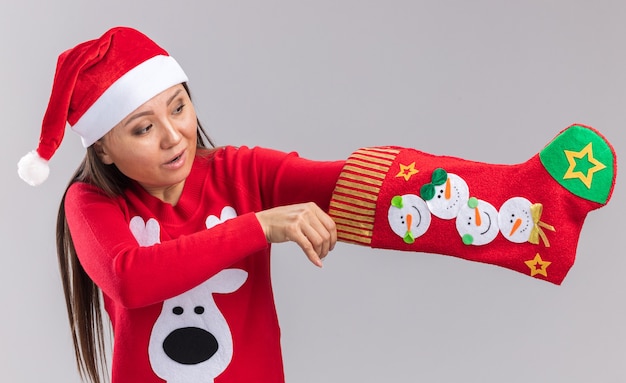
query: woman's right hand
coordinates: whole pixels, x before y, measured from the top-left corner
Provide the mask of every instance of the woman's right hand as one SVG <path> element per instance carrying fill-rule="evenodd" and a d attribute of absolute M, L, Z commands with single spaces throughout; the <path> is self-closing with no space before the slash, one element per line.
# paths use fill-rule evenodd
<path fill-rule="evenodd" d="M 322 268 L 322 260 L 334 247 L 337 240 L 336 226 L 334 220 L 313 202 L 276 207 L 256 213 L 257 218 L 260 223 L 268 242 L 277 243 L 292 241 L 298 244 L 312 263 Z"/>

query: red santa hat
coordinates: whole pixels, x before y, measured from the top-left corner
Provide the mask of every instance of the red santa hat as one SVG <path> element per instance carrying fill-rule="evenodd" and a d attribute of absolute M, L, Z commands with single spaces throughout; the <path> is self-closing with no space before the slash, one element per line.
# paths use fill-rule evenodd
<path fill-rule="evenodd" d="M 49 173 L 48 162 L 60 145 L 67 125 L 80 136 L 84 147 L 88 147 L 102 137 L 131 112 L 156 95 L 172 86 L 187 81 L 187 77 L 181 67 L 165 50 L 139 31 L 125 27 L 116 27 L 105 32 L 100 38 L 82 43 L 64 52 L 59 56 L 50 99 L 43 121 L 38 147 L 23 157 L 18 164 L 18 175 L 29 184 L 35 186 L 44 182 Z"/>

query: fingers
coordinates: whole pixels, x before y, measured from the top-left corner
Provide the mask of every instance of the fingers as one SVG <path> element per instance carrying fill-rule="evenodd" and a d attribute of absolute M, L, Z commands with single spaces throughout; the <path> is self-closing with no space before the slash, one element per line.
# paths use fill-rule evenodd
<path fill-rule="evenodd" d="M 310 241 L 319 257 L 323 259 L 335 246 L 337 239 L 336 227 L 334 221 L 324 212 L 314 204 L 315 210 L 314 208 L 315 217 L 309 221 L 310 225 L 307 229 L 310 231 L 305 231 L 304 233 Z"/>
<path fill-rule="evenodd" d="M 327 229 L 322 225 L 318 222 L 312 222 L 311 225 L 303 227 L 302 235 L 298 244 L 302 249 L 310 260 L 316 265 L 320 267 L 322 266 L 322 259 L 326 257 L 331 248 L 331 236 Z"/>
<path fill-rule="evenodd" d="M 311 239 L 315 233 L 310 233 L 308 236 L 302 232 L 298 233 L 293 240 L 303 251 L 309 260 L 315 265 L 319 267 L 323 267 L 322 259 L 325 255 L 322 255 L 321 251 L 317 250 L 314 244 L 316 241 L 315 239 Z"/>
<path fill-rule="evenodd" d="M 335 223 L 331 218 L 316 205 L 311 203 L 300 206 L 302 210 L 293 226 L 290 229 L 290 239 L 297 243 L 312 263 L 319 267 L 322 267 L 322 259 L 334 248 L 337 238 Z"/>

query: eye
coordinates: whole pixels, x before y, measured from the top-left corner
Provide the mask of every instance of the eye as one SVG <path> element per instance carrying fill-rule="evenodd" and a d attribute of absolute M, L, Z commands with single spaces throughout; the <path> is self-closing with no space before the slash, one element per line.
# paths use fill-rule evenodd
<path fill-rule="evenodd" d="M 139 136 L 147 133 L 153 126 L 151 123 L 150 125 L 143 127 L 138 127 L 137 129 L 133 130 L 133 135 Z"/>
<path fill-rule="evenodd" d="M 200 306 L 196 306 L 194 309 L 194 312 L 199 315 L 204 313 L 205 310 L 204 307 Z"/>
<path fill-rule="evenodd" d="M 185 104 L 180 104 L 176 109 L 175 107 L 173 114 L 178 114 L 182 113 L 185 106 Z"/>
<path fill-rule="evenodd" d="M 173 308 L 172 311 L 175 315 L 182 315 L 184 311 L 183 307 L 177 306 Z"/>

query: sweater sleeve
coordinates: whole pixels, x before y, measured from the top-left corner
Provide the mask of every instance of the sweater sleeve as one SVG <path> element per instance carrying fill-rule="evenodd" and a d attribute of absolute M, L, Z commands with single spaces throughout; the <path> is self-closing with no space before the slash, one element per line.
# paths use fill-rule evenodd
<path fill-rule="evenodd" d="M 212 228 L 146 247 L 141 247 L 131 232 L 120 201 L 105 195 L 95 187 L 77 182 L 69 188 L 65 201 L 66 219 L 79 260 L 87 273 L 103 292 L 127 308 L 141 307 L 156 303 L 180 294 L 201 283 L 221 270 L 246 257 L 268 247 L 263 231 L 253 213 L 244 214 Z M 241 241 L 240 231 L 245 229 L 248 234 L 246 241 Z M 214 249 L 229 249 L 221 252 Z"/>
<path fill-rule="evenodd" d="M 268 192 L 264 199 L 265 208 L 306 202 L 314 202 L 325 211 L 329 210 L 330 200 L 345 161 L 318 161 L 302 158 L 296 152 L 286 153 L 265 149 L 259 153 L 257 164 L 264 164 L 257 169 L 260 173 L 258 179 L 262 184 L 260 189 Z"/>

